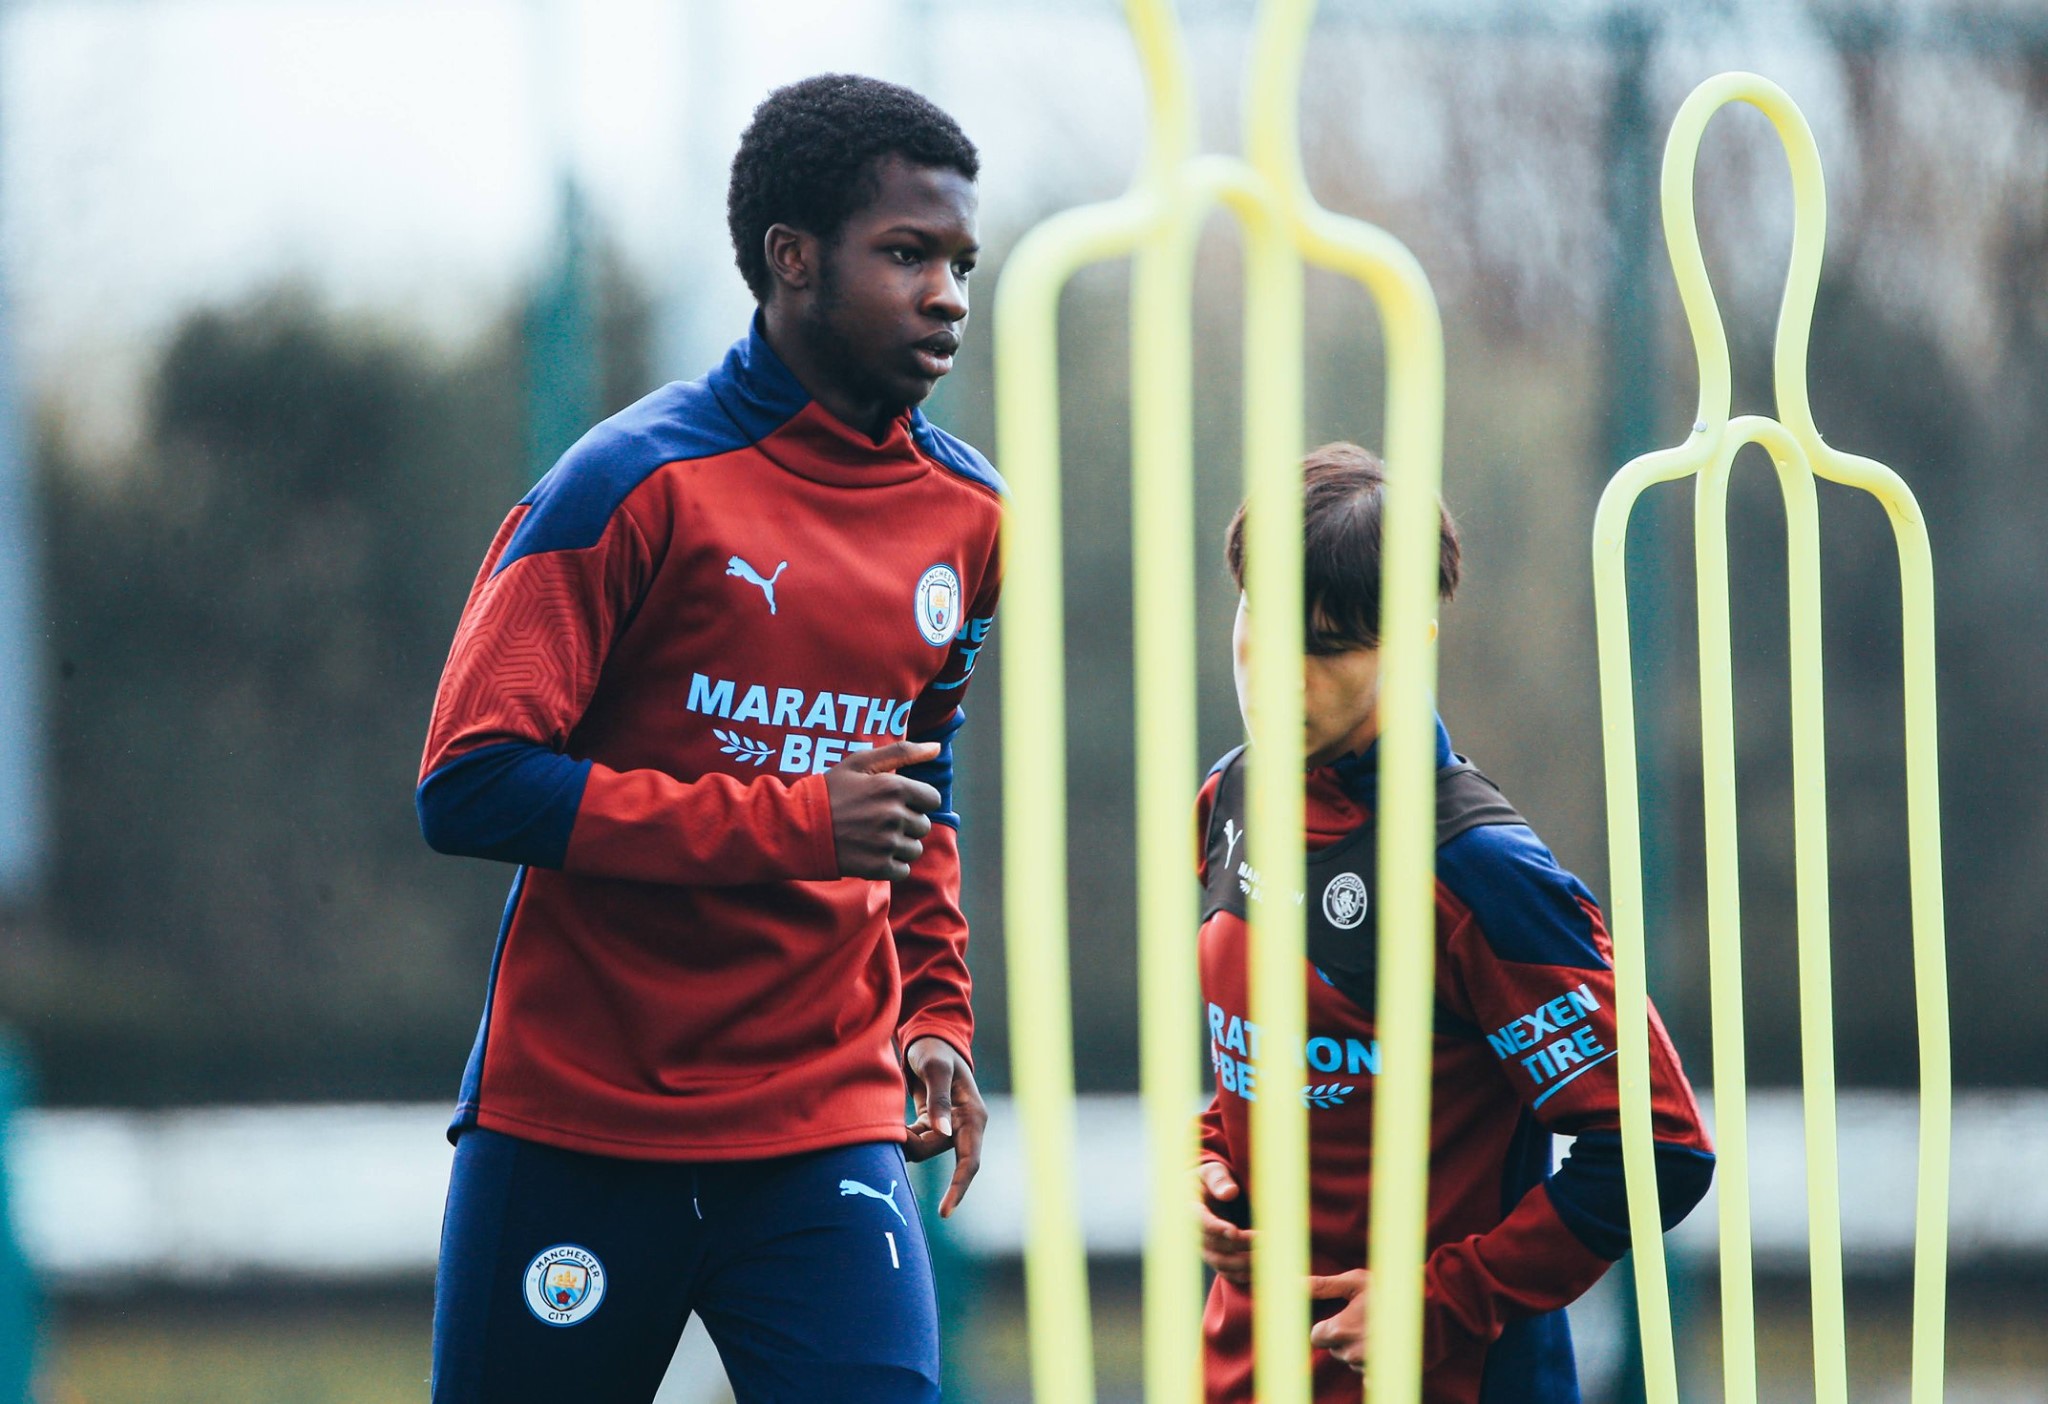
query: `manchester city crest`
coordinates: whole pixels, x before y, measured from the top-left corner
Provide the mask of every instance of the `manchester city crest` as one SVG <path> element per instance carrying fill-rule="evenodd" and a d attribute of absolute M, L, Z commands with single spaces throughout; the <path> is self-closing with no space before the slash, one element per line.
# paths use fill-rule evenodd
<path fill-rule="evenodd" d="M 1343 872 L 1334 877 L 1325 887 L 1322 899 L 1323 913 L 1330 923 L 1340 929 L 1349 930 L 1361 925 L 1366 915 L 1368 902 L 1366 886 L 1361 876 L 1352 872 Z"/>
<path fill-rule="evenodd" d="M 930 566 L 919 579 L 914 598 L 915 621 L 922 637 L 933 646 L 943 646 L 951 642 L 958 632 L 962 611 L 960 577 L 951 566 L 941 563 Z"/>
<path fill-rule="evenodd" d="M 540 1321 L 557 1326 L 575 1325 L 590 1316 L 602 1302 L 606 1287 L 606 1271 L 595 1255 L 574 1244 L 561 1244 L 545 1249 L 532 1260 L 524 1276 L 524 1296 L 529 1309 Z"/>

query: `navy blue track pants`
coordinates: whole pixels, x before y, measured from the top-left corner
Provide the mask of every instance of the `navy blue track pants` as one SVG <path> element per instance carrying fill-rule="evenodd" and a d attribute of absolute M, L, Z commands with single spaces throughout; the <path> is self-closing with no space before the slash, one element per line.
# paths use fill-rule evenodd
<path fill-rule="evenodd" d="M 432 1397 L 435 1404 L 571 1399 L 597 1404 L 646 1404 L 655 1394 L 691 1312 L 703 1318 L 740 1404 L 921 1404 L 939 1399 L 939 1338 L 931 1263 L 899 1146 L 881 1142 L 753 1162 L 644 1162 L 580 1154 L 472 1128 L 458 1141 L 444 1222 L 436 1295 Z"/>

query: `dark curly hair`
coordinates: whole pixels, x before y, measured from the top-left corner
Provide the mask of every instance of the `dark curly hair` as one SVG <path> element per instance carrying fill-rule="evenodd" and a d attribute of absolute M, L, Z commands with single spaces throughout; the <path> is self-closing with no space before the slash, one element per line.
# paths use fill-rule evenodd
<path fill-rule="evenodd" d="M 954 169 L 971 180 L 978 178 L 979 152 L 950 116 L 908 88 L 860 75 L 823 74 L 774 90 L 756 109 L 732 163 L 728 196 L 728 224 L 739 269 L 757 300 L 766 300 L 771 281 L 763 246 L 766 230 L 777 222 L 800 228 L 830 243 L 850 217 L 879 193 L 878 164 L 892 154 L 919 165 Z"/>

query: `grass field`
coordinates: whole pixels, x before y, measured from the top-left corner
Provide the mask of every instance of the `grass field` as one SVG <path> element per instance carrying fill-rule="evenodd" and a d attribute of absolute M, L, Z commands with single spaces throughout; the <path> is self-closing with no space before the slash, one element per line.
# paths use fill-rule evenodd
<path fill-rule="evenodd" d="M 427 1398 L 431 1301 L 423 1283 L 388 1293 L 203 1293 L 61 1300 L 54 1311 L 40 1404 L 415 1404 Z M 1947 1404 L 2048 1404 L 2048 1283 L 2036 1275 L 1957 1284 L 1951 1313 Z M 959 1404 L 1023 1404 L 1029 1399 L 1021 1286 L 1015 1270 L 990 1272 L 973 1307 L 955 1311 L 955 1381 L 949 1398 Z M 1883 1286 L 1851 1289 L 1851 1396 L 1860 1404 L 1905 1401 L 1908 1305 L 1903 1292 Z M 1798 1404 L 1812 1398 L 1804 1293 L 1797 1285 L 1765 1283 L 1759 1289 L 1761 1397 L 1775 1404 Z M 1137 1277 L 1132 1269 L 1117 1267 L 1096 1273 L 1097 1358 L 1103 1404 L 1135 1404 L 1139 1399 Z M 700 1339 L 681 1354 L 659 1404 L 713 1404 L 730 1398 L 716 1377 L 715 1361 Z M 1696 1310 L 1701 1319 L 1689 1353 L 1688 1395 L 1718 1399 L 1718 1355 L 1709 1290 Z"/>
<path fill-rule="evenodd" d="M 59 1306 L 45 1362 L 42 1404 L 358 1404 L 415 1404 L 427 1398 L 431 1298 L 424 1291 L 386 1297 L 352 1294 L 317 1299 L 296 1292 L 268 1303 L 239 1294 L 66 1303 Z"/>

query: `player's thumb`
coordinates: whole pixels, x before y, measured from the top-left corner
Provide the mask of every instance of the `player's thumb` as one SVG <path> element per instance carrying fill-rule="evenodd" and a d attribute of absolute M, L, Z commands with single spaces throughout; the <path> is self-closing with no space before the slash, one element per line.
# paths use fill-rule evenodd
<path fill-rule="evenodd" d="M 877 774 L 894 772 L 906 766 L 922 763 L 936 758 L 941 748 L 938 743 L 897 741 L 848 756 L 840 765 L 856 773 Z"/>
<path fill-rule="evenodd" d="M 953 1132 L 952 1114 L 953 1104 L 952 1069 L 950 1063 L 928 1069 L 926 1076 L 927 1106 L 936 1128 L 942 1136 L 951 1136 Z"/>
<path fill-rule="evenodd" d="M 1305 1280 L 1309 1297 L 1314 1300 L 1350 1299 L 1368 1289 L 1370 1277 L 1366 1269 L 1358 1268 L 1327 1276 L 1311 1275 Z"/>
<path fill-rule="evenodd" d="M 1198 1167 L 1198 1175 L 1206 1192 L 1215 1200 L 1225 1201 L 1237 1198 L 1239 1187 L 1227 1167 L 1216 1161 L 1205 1161 Z"/>

